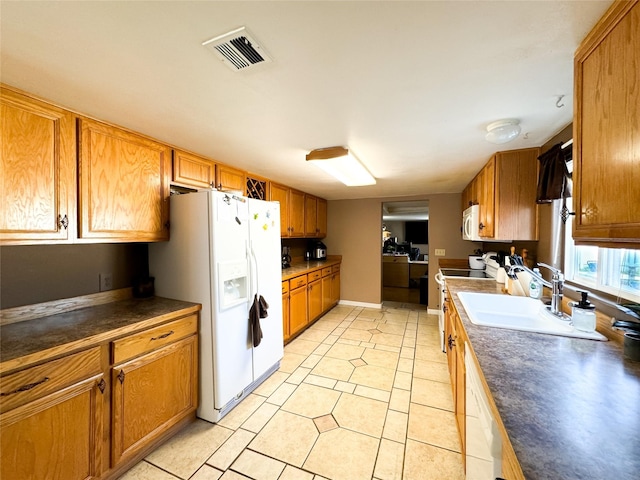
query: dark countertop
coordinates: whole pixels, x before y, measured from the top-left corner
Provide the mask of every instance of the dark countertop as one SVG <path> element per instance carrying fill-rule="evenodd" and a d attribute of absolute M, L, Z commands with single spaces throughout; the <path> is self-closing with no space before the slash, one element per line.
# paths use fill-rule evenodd
<path fill-rule="evenodd" d="M 640 473 L 640 362 L 633 362 L 624 358 L 621 346 L 611 341 L 603 342 L 477 326 L 471 323 L 456 293 L 462 291 L 501 293 L 496 282 L 447 278 L 446 282 L 474 352 L 524 474 L 528 480 L 561 479 L 639 479 Z"/>
<path fill-rule="evenodd" d="M 312 271 L 332 266 L 341 263 L 342 257 L 337 255 L 335 256 L 328 256 L 326 260 L 315 260 L 292 263 L 290 268 L 282 269 L 282 281 L 285 281 L 300 275 L 306 274 Z"/>
<path fill-rule="evenodd" d="M 142 329 L 161 324 L 171 319 L 178 313 L 185 315 L 199 311 L 201 307 L 197 304 L 158 297 L 151 297 L 142 299 L 132 298 L 57 314 L 5 325 L 0 328 L 0 373 L 4 373 L 29 364 L 98 344 Z"/>

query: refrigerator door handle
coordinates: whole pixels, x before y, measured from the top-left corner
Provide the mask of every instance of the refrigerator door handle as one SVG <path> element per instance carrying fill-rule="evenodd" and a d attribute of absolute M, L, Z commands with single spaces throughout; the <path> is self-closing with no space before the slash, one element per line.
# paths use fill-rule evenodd
<path fill-rule="evenodd" d="M 258 293 L 258 289 L 257 260 L 254 251 L 251 247 L 249 242 L 247 242 L 247 256 L 249 261 L 250 291 L 250 303 L 253 297 Z"/>

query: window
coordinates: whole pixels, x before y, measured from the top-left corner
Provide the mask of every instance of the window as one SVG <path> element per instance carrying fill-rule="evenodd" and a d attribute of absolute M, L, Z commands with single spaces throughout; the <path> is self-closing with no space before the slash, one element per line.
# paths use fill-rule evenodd
<path fill-rule="evenodd" d="M 572 225 L 572 216 L 567 220 L 565 234 L 565 279 L 577 284 L 635 302 L 640 302 L 640 250 L 603 248 L 591 246 L 575 246 L 571 235 Z M 571 199 L 567 199 L 567 204 L 571 205 Z"/>

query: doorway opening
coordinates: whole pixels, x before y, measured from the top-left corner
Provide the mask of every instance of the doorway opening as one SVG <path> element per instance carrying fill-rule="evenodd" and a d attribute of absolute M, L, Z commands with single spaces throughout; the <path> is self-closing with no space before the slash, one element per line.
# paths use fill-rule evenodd
<path fill-rule="evenodd" d="M 424 309 L 428 304 L 428 254 L 429 208 L 427 199 L 419 201 L 385 202 L 382 205 L 382 240 L 381 244 L 382 264 L 382 302 L 397 302 L 403 304 L 421 305 Z"/>

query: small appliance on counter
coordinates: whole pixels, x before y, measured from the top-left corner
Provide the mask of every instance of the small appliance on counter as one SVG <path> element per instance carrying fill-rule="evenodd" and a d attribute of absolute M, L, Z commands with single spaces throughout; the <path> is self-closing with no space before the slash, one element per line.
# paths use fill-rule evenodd
<path fill-rule="evenodd" d="M 316 260 L 326 260 L 327 256 L 327 247 L 323 242 L 319 241 L 315 241 L 310 245 L 311 259 Z"/>
<path fill-rule="evenodd" d="M 289 247 L 283 247 L 282 250 L 282 259 L 281 257 L 282 269 L 290 268 L 291 264 L 291 257 L 289 253 Z"/>

